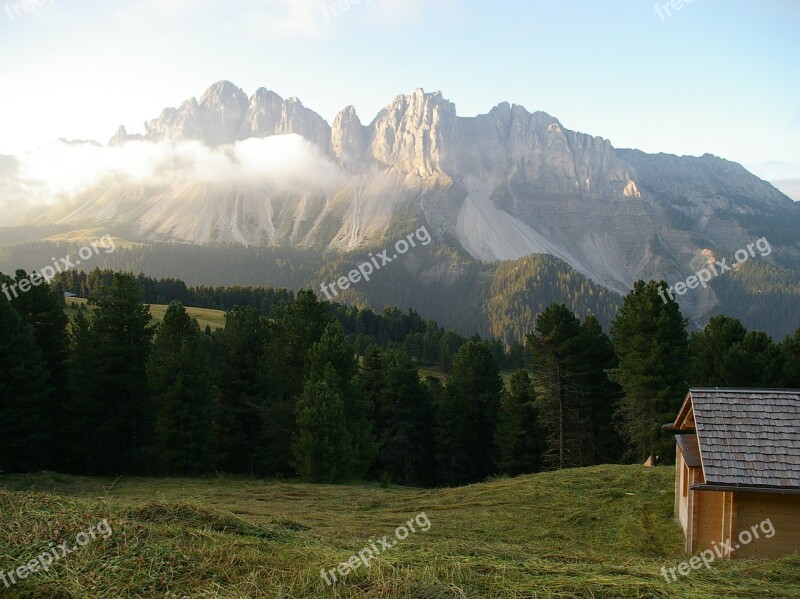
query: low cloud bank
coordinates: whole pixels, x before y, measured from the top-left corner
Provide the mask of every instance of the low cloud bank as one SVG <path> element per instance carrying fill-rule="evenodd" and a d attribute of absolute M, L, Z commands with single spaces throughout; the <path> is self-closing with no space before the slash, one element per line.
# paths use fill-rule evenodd
<path fill-rule="evenodd" d="M 212 149 L 197 141 L 158 143 L 142 141 L 129 142 L 120 147 L 103 146 L 92 142 L 74 142 L 58 141 L 39 150 L 14 157 L 0 157 L 0 226 L 15 224 L 27 214 L 74 199 L 87 190 L 99 185 L 123 182 L 161 186 L 189 184 L 228 184 L 257 186 L 298 193 L 312 189 L 321 189 L 330 193 L 347 183 L 348 177 L 312 143 L 295 134 L 253 138 Z"/>

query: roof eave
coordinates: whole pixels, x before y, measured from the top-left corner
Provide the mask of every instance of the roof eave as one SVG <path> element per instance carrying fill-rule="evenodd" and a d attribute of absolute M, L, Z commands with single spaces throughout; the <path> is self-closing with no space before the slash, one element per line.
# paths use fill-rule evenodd
<path fill-rule="evenodd" d="M 800 495 L 800 487 L 779 487 L 752 485 L 720 484 L 708 483 L 701 483 L 690 486 L 690 490 L 697 491 L 724 492 L 753 493 L 781 495 Z"/>

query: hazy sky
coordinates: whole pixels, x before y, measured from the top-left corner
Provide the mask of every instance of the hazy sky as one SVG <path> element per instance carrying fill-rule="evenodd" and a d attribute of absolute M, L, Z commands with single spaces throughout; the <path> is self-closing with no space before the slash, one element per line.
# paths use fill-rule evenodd
<path fill-rule="evenodd" d="M 221 79 L 229 79 L 251 94 L 262 85 L 286 97 L 296 96 L 330 122 L 340 109 L 352 103 L 365 123 L 397 95 L 422 86 L 426 91 L 441 90 L 464 117 L 486 112 L 503 100 L 555 115 L 566 127 L 610 139 L 616 147 L 636 147 L 646 151 L 698 155 L 708 152 L 739 162 L 800 200 L 800 0 L 695 0 L 676 10 L 663 0 L 658 15 L 653 0 L 573 1 L 517 0 L 107 0 L 0 0 L 0 153 L 11 154 L 36 148 L 57 138 L 107 140 L 121 123 L 132 133 L 142 131 L 142 121 L 156 117 L 165 106 L 175 106 Z"/>

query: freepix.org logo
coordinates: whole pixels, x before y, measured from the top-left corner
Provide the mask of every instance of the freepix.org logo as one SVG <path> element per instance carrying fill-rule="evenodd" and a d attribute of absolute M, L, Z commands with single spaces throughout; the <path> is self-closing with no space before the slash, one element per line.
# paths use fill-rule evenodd
<path fill-rule="evenodd" d="M 682 297 L 688 290 L 695 289 L 699 286 L 707 288 L 710 281 L 714 278 L 733 270 L 737 266 L 756 256 L 756 249 L 761 257 L 767 257 L 773 252 L 768 240 L 764 237 L 747 245 L 747 249 L 740 249 L 734 255 L 736 263 L 729 265 L 726 258 L 708 262 L 708 267 L 698 271 L 683 282 L 678 282 L 668 288 L 661 286 L 658 292 L 664 304 L 668 303 L 667 295 L 674 301 L 674 293 Z"/>
<path fill-rule="evenodd" d="M 369 281 L 371 276 L 378 270 L 397 259 L 417 245 L 417 241 L 423 246 L 429 245 L 432 240 L 428 230 L 423 226 L 416 231 L 407 235 L 405 239 L 398 240 L 394 246 L 394 253 L 389 257 L 390 250 L 386 249 L 375 255 L 369 253 L 369 261 L 364 262 L 355 269 L 350 271 L 347 276 L 343 276 L 331 283 L 321 285 L 321 289 L 328 300 L 337 295 L 336 287 L 343 291 L 358 283 L 362 280 Z"/>
<path fill-rule="evenodd" d="M 4 10 L 10 19 L 13 21 L 21 17 L 23 12 L 29 13 L 46 4 L 54 5 L 54 0 L 21 0 L 23 1 L 11 2 L 7 2 L 5 5 Z"/>
<path fill-rule="evenodd" d="M 104 253 L 109 254 L 115 250 L 115 244 L 110 234 L 107 234 L 101 238 L 79 249 L 77 258 L 73 260 L 69 254 L 64 258 L 57 259 L 52 256 L 53 263 L 34 272 L 28 277 L 19 279 L 10 285 L 3 283 L 0 289 L 9 301 L 19 297 L 20 293 L 26 293 L 33 287 L 37 287 L 43 283 L 48 284 L 59 274 L 74 269 L 82 263 L 86 262 L 104 250 Z"/>

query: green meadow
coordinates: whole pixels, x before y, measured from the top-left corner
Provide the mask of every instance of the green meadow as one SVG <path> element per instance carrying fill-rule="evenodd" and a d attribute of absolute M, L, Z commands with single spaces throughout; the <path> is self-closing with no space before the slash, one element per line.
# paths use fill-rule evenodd
<path fill-rule="evenodd" d="M 476 598 L 571 597 L 601 598 L 800 597 L 800 555 L 769 563 L 751 561 L 717 562 L 668 584 L 659 572 L 684 560 L 681 531 L 672 518 L 673 471 L 670 467 L 600 466 L 488 481 L 462 488 L 427 490 L 366 484 L 344 485 L 312 485 L 289 481 L 212 478 L 203 479 L 143 478 L 97 479 L 45 473 L 28 476 L 0 476 L 0 570 L 8 572 L 34 558 L 54 543 L 69 539 L 106 518 L 114 533 L 106 540 L 100 538 L 6 590 L 0 582 L 0 597 L 63 599 L 72 598 L 206 597 L 247 598 Z M 329 587 L 321 577 L 322 569 L 330 570 L 384 535 L 393 538 L 395 529 L 423 511 L 431 523 L 428 532 L 418 531 Z"/>

